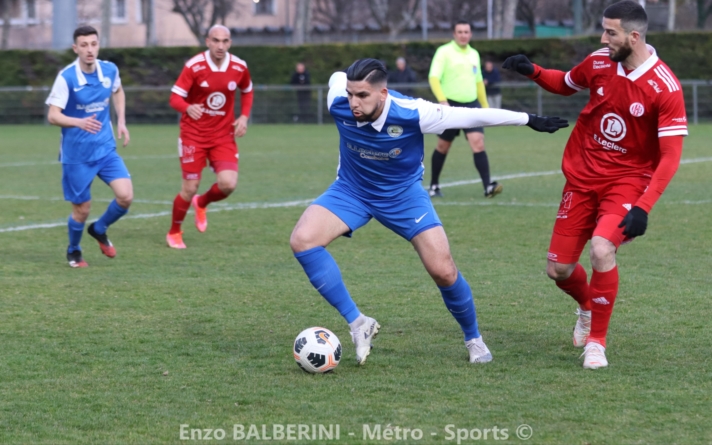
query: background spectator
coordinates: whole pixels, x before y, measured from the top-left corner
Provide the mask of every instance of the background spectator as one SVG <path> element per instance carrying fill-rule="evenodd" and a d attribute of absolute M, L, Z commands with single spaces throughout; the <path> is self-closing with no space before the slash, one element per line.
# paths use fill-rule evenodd
<path fill-rule="evenodd" d="M 298 107 L 298 114 L 293 116 L 293 120 L 296 121 L 307 122 L 310 116 L 310 107 L 312 92 L 311 90 L 298 90 L 296 92 Z M 292 75 L 290 82 L 291 85 L 300 86 L 311 85 L 310 74 L 306 69 L 304 63 L 300 62 L 295 65 L 295 71 Z"/>
<path fill-rule="evenodd" d="M 487 60 L 485 63 L 483 73 L 483 80 L 485 85 L 488 104 L 492 108 L 501 108 L 501 90 L 500 86 L 501 80 L 501 76 L 498 68 L 496 68 L 491 60 Z"/>
<path fill-rule="evenodd" d="M 399 57 L 396 61 L 396 70 L 391 70 L 388 74 L 387 82 L 390 84 L 397 84 L 414 83 L 417 81 L 415 72 L 411 68 L 407 66 L 406 61 L 403 57 Z M 407 96 L 414 97 L 414 91 L 410 88 L 404 88 L 400 87 L 396 90 Z"/>

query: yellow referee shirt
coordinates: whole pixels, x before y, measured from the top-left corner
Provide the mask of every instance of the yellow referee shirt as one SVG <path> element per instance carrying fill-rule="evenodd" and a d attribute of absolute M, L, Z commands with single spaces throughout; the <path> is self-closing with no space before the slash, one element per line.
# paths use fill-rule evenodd
<path fill-rule="evenodd" d="M 442 102 L 448 99 L 463 103 L 473 102 L 478 99 L 483 107 L 488 107 L 484 93 L 484 87 L 479 52 L 469 45 L 463 49 L 453 40 L 437 49 L 432 61 L 429 74 L 429 79 L 433 92 L 438 100 Z M 478 94 L 479 89 L 483 90 Z"/>

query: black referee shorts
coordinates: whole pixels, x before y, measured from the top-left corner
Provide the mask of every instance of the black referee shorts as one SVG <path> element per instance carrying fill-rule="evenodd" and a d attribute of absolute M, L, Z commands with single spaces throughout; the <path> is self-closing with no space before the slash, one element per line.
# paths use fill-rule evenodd
<path fill-rule="evenodd" d="M 448 129 L 438 136 L 441 139 L 446 141 L 451 142 L 459 135 L 461 129 Z M 467 103 L 463 103 L 448 99 L 449 104 L 454 107 L 477 108 L 481 108 L 479 101 L 477 100 Z M 475 132 L 484 133 L 484 127 L 474 127 L 472 128 L 462 129 L 465 134 Z"/>

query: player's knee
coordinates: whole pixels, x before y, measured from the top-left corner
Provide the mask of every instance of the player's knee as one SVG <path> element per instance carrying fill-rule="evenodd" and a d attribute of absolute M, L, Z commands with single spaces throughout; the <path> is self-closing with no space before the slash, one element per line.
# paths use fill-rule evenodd
<path fill-rule="evenodd" d="M 230 195 L 235 189 L 237 184 L 237 180 L 236 179 L 234 180 L 218 181 L 218 187 L 222 193 L 226 195 Z"/>
<path fill-rule="evenodd" d="M 129 208 L 132 202 L 134 197 L 133 195 L 133 191 L 132 190 L 125 193 L 121 194 L 116 197 L 116 201 L 119 206 L 125 209 Z"/>
<path fill-rule="evenodd" d="M 599 239 L 591 242 L 590 255 L 592 266 L 595 270 L 602 271 L 610 270 L 615 264 L 615 260 L 616 248 L 614 244 L 603 238 Z"/>
<path fill-rule="evenodd" d="M 299 227 L 295 227 L 290 237 L 290 246 L 293 252 L 296 253 L 301 252 L 307 250 L 312 247 L 313 239 L 307 234 L 305 230 L 301 230 Z"/>
<path fill-rule="evenodd" d="M 571 274 L 575 265 L 563 264 L 549 261 L 546 268 L 547 276 L 551 279 L 557 281 L 561 281 L 567 279 Z"/>
<path fill-rule="evenodd" d="M 453 285 L 457 281 L 458 275 L 458 271 L 456 267 L 441 267 L 431 272 L 431 276 L 437 285 L 441 287 L 448 287 Z"/>

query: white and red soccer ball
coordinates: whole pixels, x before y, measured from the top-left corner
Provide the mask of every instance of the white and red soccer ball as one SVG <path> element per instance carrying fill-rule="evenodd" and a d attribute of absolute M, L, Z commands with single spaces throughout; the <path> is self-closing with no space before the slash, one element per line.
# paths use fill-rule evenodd
<path fill-rule="evenodd" d="M 302 370 L 309 373 L 324 373 L 332 371 L 336 368 L 340 360 L 342 353 L 342 347 L 339 340 L 335 334 L 326 328 L 320 327 L 312 327 L 304 330 L 296 337 L 293 348 L 293 352 L 295 360 Z"/>

